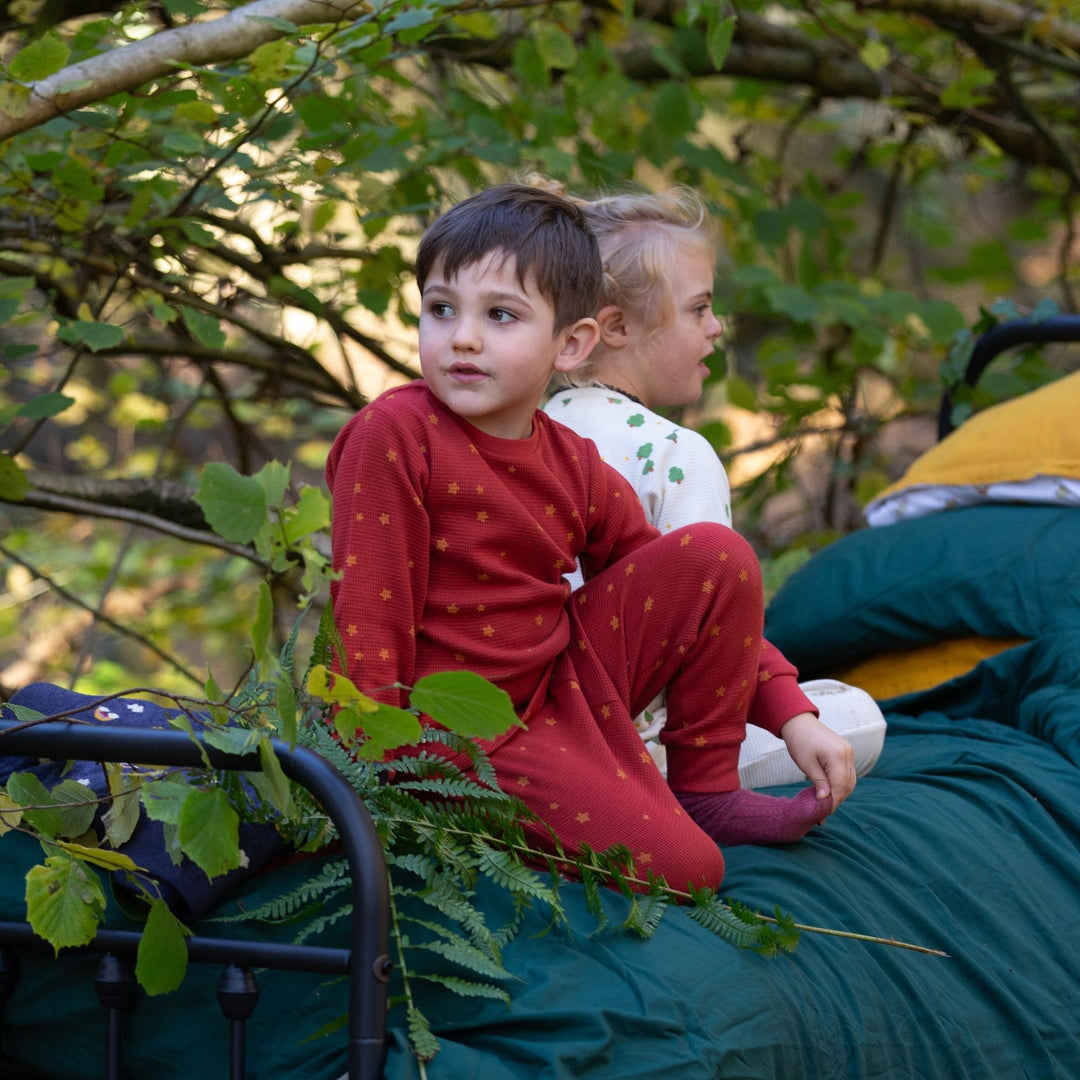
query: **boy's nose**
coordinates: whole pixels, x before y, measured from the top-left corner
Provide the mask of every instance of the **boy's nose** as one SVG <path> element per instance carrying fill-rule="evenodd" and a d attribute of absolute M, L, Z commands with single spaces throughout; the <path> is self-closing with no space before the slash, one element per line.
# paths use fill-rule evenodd
<path fill-rule="evenodd" d="M 480 337 L 477 331 L 475 320 L 467 316 L 463 316 L 456 319 L 451 340 L 451 347 L 457 351 L 477 351 L 480 347 Z"/>

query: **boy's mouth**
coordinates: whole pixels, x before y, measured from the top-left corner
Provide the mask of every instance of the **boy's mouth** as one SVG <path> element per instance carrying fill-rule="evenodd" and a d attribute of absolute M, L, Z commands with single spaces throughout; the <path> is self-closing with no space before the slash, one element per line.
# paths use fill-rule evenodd
<path fill-rule="evenodd" d="M 448 371 L 452 377 L 468 381 L 474 381 L 486 377 L 486 373 L 482 371 L 474 365 L 468 363 L 456 362 L 449 367 Z"/>

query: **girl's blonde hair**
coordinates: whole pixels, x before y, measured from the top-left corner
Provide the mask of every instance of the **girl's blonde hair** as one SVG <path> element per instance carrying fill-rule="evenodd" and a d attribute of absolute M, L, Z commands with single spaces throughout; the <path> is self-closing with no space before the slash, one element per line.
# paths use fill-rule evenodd
<path fill-rule="evenodd" d="M 588 226 L 598 240 L 605 275 L 598 310 L 611 304 L 625 311 L 646 312 L 650 335 L 660 334 L 670 323 L 674 314 L 674 302 L 669 282 L 678 261 L 688 247 L 714 262 L 718 251 L 718 231 L 701 197 L 693 189 L 679 185 L 661 193 L 629 192 L 579 201 Z M 561 387 L 588 385 L 598 364 L 591 358 L 572 372 L 556 376 Z M 566 195 L 562 185 L 534 175 L 527 182 Z M 602 355 L 603 345 L 599 345 L 593 356 Z"/>

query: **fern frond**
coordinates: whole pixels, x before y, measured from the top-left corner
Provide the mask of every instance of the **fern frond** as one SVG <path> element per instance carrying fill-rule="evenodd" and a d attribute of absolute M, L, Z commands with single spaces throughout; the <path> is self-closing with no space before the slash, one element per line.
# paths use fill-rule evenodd
<path fill-rule="evenodd" d="M 340 905 L 333 910 L 310 920 L 298 934 L 294 940 L 294 944 L 302 944 L 310 938 L 325 931 L 343 919 L 351 917 L 353 909 L 352 903 Z"/>
<path fill-rule="evenodd" d="M 470 778 L 453 779 L 439 776 L 435 776 L 409 781 L 396 780 L 396 786 L 403 790 L 451 798 L 464 798 L 475 797 L 504 803 L 510 800 L 508 795 L 481 788 Z"/>
<path fill-rule="evenodd" d="M 556 897 L 552 889 L 546 885 L 539 874 L 523 864 L 512 851 L 505 849 L 496 850 L 479 838 L 473 841 L 473 850 L 479 857 L 478 867 L 483 874 L 502 887 L 512 892 L 530 897 L 550 905 L 556 903 Z"/>
<path fill-rule="evenodd" d="M 345 655 L 344 645 L 333 617 L 333 609 L 331 604 L 327 604 L 323 609 L 313 643 L 309 669 L 320 664 L 329 668 L 333 667 L 335 657 L 343 659 Z"/>
<path fill-rule="evenodd" d="M 280 923 L 302 917 L 312 910 L 318 910 L 325 901 L 340 894 L 350 887 L 351 880 L 345 860 L 335 860 L 324 865 L 318 874 L 302 883 L 286 894 L 272 898 L 253 910 L 234 916 L 218 916 L 207 921 L 227 923 L 236 922 L 257 922 Z"/>
<path fill-rule="evenodd" d="M 686 910 L 690 918 L 723 939 L 741 948 L 757 949 L 761 947 L 763 937 L 767 937 L 767 928 L 765 924 L 756 919 L 749 921 L 710 893 L 696 893 L 694 897 L 694 904 Z"/>
<path fill-rule="evenodd" d="M 491 984 L 474 982 L 457 977 L 424 972 L 411 972 L 411 977 L 416 980 L 420 980 L 444 986 L 460 996 L 471 997 L 479 997 L 497 1000 L 509 1005 L 511 1001 L 509 993 L 502 988 Z"/>
<path fill-rule="evenodd" d="M 483 975 L 488 978 L 503 978 L 507 981 L 517 977 L 506 970 L 498 960 L 493 959 L 457 934 L 452 934 L 449 941 L 431 941 L 423 942 L 409 941 L 408 950 L 422 949 L 443 957 L 477 975 Z M 429 923 L 429 927 L 434 927 L 436 923 Z"/>
<path fill-rule="evenodd" d="M 438 864 L 436 860 L 419 852 L 408 852 L 400 853 L 389 850 L 386 854 L 388 866 L 393 870 L 400 870 L 413 873 L 427 883 L 438 870 Z"/>
<path fill-rule="evenodd" d="M 474 945 L 484 951 L 495 953 L 497 947 L 484 916 L 454 883 L 442 877 L 438 877 L 420 897 L 426 904 L 460 926 Z"/>
<path fill-rule="evenodd" d="M 637 894 L 631 906 L 631 913 L 623 923 L 622 928 L 632 931 L 644 939 L 649 939 L 654 935 L 657 927 L 671 904 L 670 898 L 658 892 L 643 894 Z"/>
<path fill-rule="evenodd" d="M 440 1043 L 431 1031 L 430 1024 L 425 1015 L 409 1001 L 406 1010 L 406 1018 L 410 1044 L 417 1057 L 422 1061 L 429 1061 L 437 1054 L 440 1048 Z"/>
<path fill-rule="evenodd" d="M 299 616 L 295 619 L 289 635 L 279 652 L 278 659 L 278 665 L 283 675 L 291 681 L 294 674 L 294 661 L 301 628 L 312 606 L 309 602 L 301 611 Z"/>
<path fill-rule="evenodd" d="M 513 893 L 512 898 L 513 914 L 504 924 L 491 933 L 491 940 L 499 955 L 504 947 L 517 936 L 524 921 L 525 916 L 532 906 L 532 898 L 520 893 Z"/>
<path fill-rule="evenodd" d="M 465 755 L 469 759 L 471 770 L 481 784 L 490 789 L 499 790 L 498 781 L 493 767 L 488 756 L 475 741 L 451 731 L 429 727 L 425 729 L 425 742 L 438 743 L 447 747 L 451 752 Z"/>

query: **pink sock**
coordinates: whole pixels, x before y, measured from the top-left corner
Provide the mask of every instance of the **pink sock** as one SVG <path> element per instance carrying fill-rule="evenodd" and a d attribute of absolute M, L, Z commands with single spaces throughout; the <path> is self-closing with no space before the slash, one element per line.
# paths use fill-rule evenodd
<path fill-rule="evenodd" d="M 674 793 L 680 803 L 697 825 L 721 846 L 733 846 L 743 844 L 786 844 L 801 838 L 814 826 L 825 820 L 832 803 L 831 799 L 816 800 L 814 788 L 806 788 L 793 798 L 777 797 L 742 788 L 720 793 Z"/>

